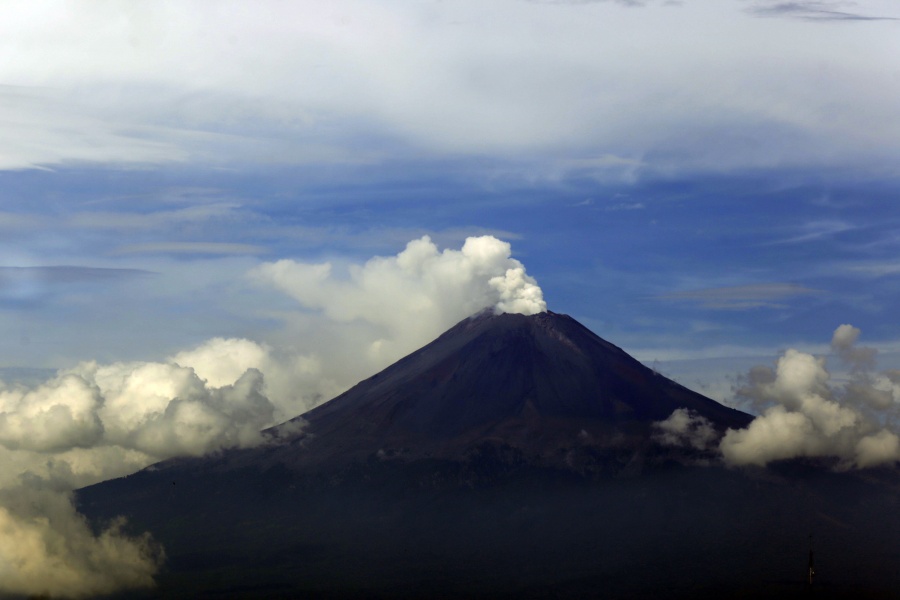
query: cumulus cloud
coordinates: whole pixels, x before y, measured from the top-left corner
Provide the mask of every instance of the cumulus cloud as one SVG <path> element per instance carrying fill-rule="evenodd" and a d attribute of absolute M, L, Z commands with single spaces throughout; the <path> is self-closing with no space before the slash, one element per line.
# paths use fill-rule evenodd
<path fill-rule="evenodd" d="M 172 356 L 169 362 L 193 369 L 196 375 L 210 386 L 219 387 L 234 383 L 249 368 L 265 370 L 264 366 L 269 362 L 271 350 L 268 346 L 245 339 L 229 338 L 214 338 L 195 348 L 182 351 Z"/>
<path fill-rule="evenodd" d="M 116 363 L 108 365 L 87 362 L 79 365 L 39 388 L 58 385 L 57 380 L 80 381 L 102 400 L 93 404 L 93 417 L 102 429 L 102 438 L 93 441 L 137 450 L 159 459 L 187 455 L 199 456 L 222 448 L 253 446 L 263 441 L 259 429 L 272 423 L 275 408 L 263 393 L 264 380 L 261 371 L 249 367 L 241 374 L 227 381 L 220 376 L 215 387 L 202 380 L 193 369 L 172 363 Z M 67 411 L 75 396 L 57 396 L 56 408 L 61 412 Z M 66 432 L 47 427 L 47 436 L 53 436 L 55 431 Z M 23 429 L 19 435 L 24 436 L 27 432 Z"/>
<path fill-rule="evenodd" d="M 34 387 L 0 385 L 0 532 L 0 593 L 82 598 L 150 585 L 163 557 L 148 535 L 133 537 L 122 534 L 123 521 L 116 521 L 96 536 L 72 505 L 68 490 L 138 470 L 162 459 L 184 455 L 197 456 L 225 448 L 253 446 L 266 441 L 260 430 L 274 422 L 275 408 L 265 395 L 264 375 L 244 358 L 254 344 L 240 340 L 213 340 L 201 347 L 178 355 L 179 360 L 194 359 L 208 379 L 201 378 L 193 368 L 172 362 L 82 363 Z M 213 368 L 208 356 L 220 356 L 221 364 Z"/>
<path fill-rule="evenodd" d="M 54 379 L 32 390 L 20 388 L 0 391 L 0 443 L 11 449 L 19 448 L 47 452 L 76 447 L 91 447 L 103 436 L 103 425 L 97 413 L 103 402 L 98 389 L 79 377 L 72 375 L 65 375 Z"/>
<path fill-rule="evenodd" d="M 291 418 L 338 394 L 367 374 L 366 368 L 354 363 L 352 358 L 354 349 L 342 336 L 330 343 L 321 340 L 321 330 L 317 331 L 307 328 L 299 328 L 289 333 L 296 338 L 289 347 L 275 348 L 270 344 L 239 338 L 213 338 L 192 349 L 185 350 L 169 357 L 168 362 L 189 368 L 209 386 L 216 388 L 233 384 L 250 369 L 264 373 L 262 385 L 266 397 L 272 405 L 274 413 L 273 422 L 280 422 Z M 336 336 L 333 330 L 326 335 Z"/>
<path fill-rule="evenodd" d="M 727 463 L 737 465 L 764 465 L 772 461 L 800 457 L 833 457 L 840 460 L 842 467 L 870 467 L 893 464 L 900 459 L 900 440 L 895 429 L 900 408 L 900 388 L 890 374 L 874 372 L 875 349 L 855 346 L 861 331 L 850 325 L 842 325 L 834 331 L 831 344 L 833 352 L 851 369 L 849 380 L 843 384 L 836 382 L 826 367 L 826 359 L 789 348 L 779 359 L 775 368 L 757 366 L 744 377 L 737 394 L 747 399 L 763 413 L 742 430 L 729 430 L 721 441 L 720 449 Z"/>

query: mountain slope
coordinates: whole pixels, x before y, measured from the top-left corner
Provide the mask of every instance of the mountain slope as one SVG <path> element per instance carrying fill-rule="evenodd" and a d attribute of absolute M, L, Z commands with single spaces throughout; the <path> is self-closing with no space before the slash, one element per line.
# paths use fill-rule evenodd
<path fill-rule="evenodd" d="M 503 442 L 527 452 L 542 453 L 579 438 L 593 440 L 601 446 L 628 444 L 647 439 L 653 422 L 663 420 L 678 408 L 687 408 L 707 418 L 720 430 L 745 426 L 751 419 L 748 415 L 726 407 L 661 376 L 567 316 L 548 312 L 530 316 L 515 314 L 481 314 L 461 322 L 429 344 L 330 401 L 301 416 L 305 424 L 305 463 L 330 458 L 359 459 L 376 452 L 401 453 L 411 457 L 432 456 L 453 457 L 479 441 Z M 297 421 L 274 428 L 273 433 L 288 432 L 296 425 Z"/>

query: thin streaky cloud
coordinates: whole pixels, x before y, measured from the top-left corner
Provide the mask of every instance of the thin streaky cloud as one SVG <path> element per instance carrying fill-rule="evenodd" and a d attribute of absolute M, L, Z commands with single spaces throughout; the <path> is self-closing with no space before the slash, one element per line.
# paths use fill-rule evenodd
<path fill-rule="evenodd" d="M 120 246 L 113 251 L 113 255 L 142 254 L 202 254 L 225 255 L 233 254 L 248 255 L 266 254 L 268 250 L 261 246 L 249 244 L 229 243 L 185 242 L 162 242 L 160 243 L 149 243 Z"/>
<path fill-rule="evenodd" d="M 693 303 L 705 308 L 721 310 L 746 310 L 758 308 L 785 308 L 784 301 L 796 297 L 822 293 L 822 291 L 791 283 L 783 283 L 777 282 L 701 289 L 675 292 L 658 296 L 657 299 Z"/>
<path fill-rule="evenodd" d="M 797 244 L 829 238 L 838 234 L 857 229 L 859 227 L 839 220 L 818 220 L 804 224 L 801 228 L 801 233 L 782 239 L 771 241 L 764 244 L 766 245 Z"/>
<path fill-rule="evenodd" d="M 900 274 L 900 263 L 896 262 L 882 262 L 880 263 L 869 263 L 846 265 L 843 267 L 844 272 L 867 277 L 877 278 L 896 275 Z"/>
<path fill-rule="evenodd" d="M 644 7 L 651 3 L 650 0 L 527 0 L 530 2 L 538 4 L 563 5 L 582 5 L 602 3 L 613 3 L 631 7 Z M 672 2 L 663 2 L 664 5 L 674 4 Z"/>
<path fill-rule="evenodd" d="M 35 215 L 14 213 L 10 212 L 0 212 L 0 229 L 6 229 L 13 230 L 25 228 L 33 228 L 45 225 L 45 221 Z"/>
<path fill-rule="evenodd" d="M 604 210 L 609 212 L 614 211 L 623 211 L 642 210 L 646 208 L 646 205 L 642 202 L 624 202 L 611 205 L 604 208 Z"/>
<path fill-rule="evenodd" d="M 138 269 L 108 268 L 69 266 L 7 267 L 0 267 L 0 307 L 7 309 L 32 309 L 38 307 L 48 298 L 67 286 L 100 285 L 135 279 L 155 274 L 149 271 Z"/>
<path fill-rule="evenodd" d="M 103 212 L 83 212 L 72 215 L 68 220 L 69 225 L 77 228 L 118 230 L 127 229 L 153 229 L 179 223 L 204 223 L 211 219 L 236 218 L 241 205 L 236 203 L 218 203 L 193 206 L 181 209 L 148 213 L 118 212 L 107 211 Z M 247 215 L 241 215 L 246 219 Z"/>
<path fill-rule="evenodd" d="M 750 14 L 760 17 L 781 17 L 812 21 L 873 21 L 898 20 L 898 17 L 864 15 L 860 13 L 837 10 L 848 3 L 829 3 L 815 1 L 811 2 L 797 1 L 795 2 L 779 2 L 762 6 L 757 6 L 746 9 Z"/>
<path fill-rule="evenodd" d="M 69 266 L 35 266 L 29 267 L 1 266 L 0 271 L 0 288 L 6 282 L 12 280 L 28 279 L 40 281 L 46 283 L 71 283 L 110 280 L 151 275 L 156 273 L 147 270 L 130 268 L 116 268 Z"/>

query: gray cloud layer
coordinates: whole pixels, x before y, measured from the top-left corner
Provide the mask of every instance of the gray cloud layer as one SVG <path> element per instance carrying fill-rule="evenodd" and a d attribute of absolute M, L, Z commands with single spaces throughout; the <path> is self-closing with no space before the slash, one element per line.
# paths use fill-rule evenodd
<path fill-rule="evenodd" d="M 121 281 L 154 275 L 151 271 L 123 268 L 104 268 L 73 266 L 52 266 L 18 267 L 5 266 L 0 268 L 0 306 L 27 308 L 39 303 L 65 286 L 75 284 L 93 285 Z"/>
<path fill-rule="evenodd" d="M 821 292 L 797 284 L 777 282 L 701 289 L 676 292 L 660 296 L 661 299 L 696 303 L 703 307 L 724 310 L 741 310 L 757 308 L 778 308 L 783 306 L 783 302 L 793 297 L 815 294 Z"/>
<path fill-rule="evenodd" d="M 170 163 L 371 164 L 403 156 L 540 156 L 544 164 L 612 155 L 655 172 L 817 165 L 884 165 L 897 155 L 896 98 L 896 64 L 884 59 L 897 49 L 889 31 L 798 31 L 806 24 L 747 18 L 740 2 L 585 2 L 560 5 L 514 1 L 407 4 L 343 0 L 326 4 L 265 2 L 241 10 L 219 11 L 202 2 L 112 3 L 70 2 L 66 20 L 54 19 L 51 7 L 39 2 L 0 10 L 0 51 L 17 59 L 0 64 L 0 117 L 7 123 L 1 168 L 12 169 L 49 165 Z M 836 21 L 891 18 L 891 4 L 870 0 L 856 10 L 831 2 L 780 2 L 751 5 L 750 14 Z"/>

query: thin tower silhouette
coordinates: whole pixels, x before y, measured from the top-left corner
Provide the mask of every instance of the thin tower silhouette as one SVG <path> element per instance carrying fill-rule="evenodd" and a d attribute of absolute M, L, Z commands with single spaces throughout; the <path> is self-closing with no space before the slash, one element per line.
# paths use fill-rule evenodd
<path fill-rule="evenodd" d="M 811 587 L 813 583 L 814 575 L 815 577 L 814 553 L 812 539 L 812 533 L 809 536 L 809 546 L 808 569 L 808 586 Z"/>

